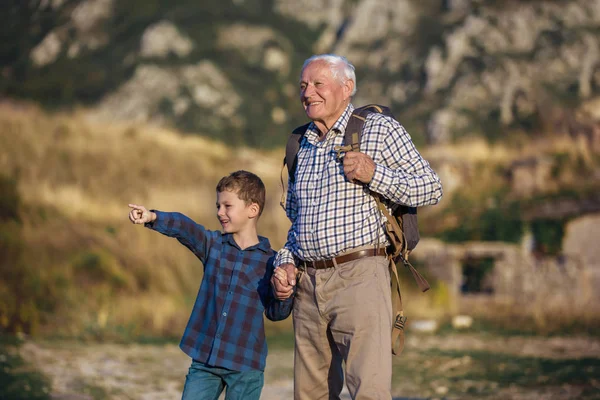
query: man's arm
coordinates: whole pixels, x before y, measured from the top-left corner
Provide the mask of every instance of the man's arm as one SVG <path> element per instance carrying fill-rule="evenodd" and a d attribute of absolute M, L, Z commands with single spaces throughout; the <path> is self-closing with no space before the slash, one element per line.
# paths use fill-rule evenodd
<path fill-rule="evenodd" d="M 285 273 L 286 279 L 278 279 L 275 272 L 271 278 L 271 284 L 275 298 L 282 300 L 289 298 L 292 295 L 294 287 L 296 284 L 296 279 L 297 269 L 295 265 L 295 259 L 290 249 L 293 238 L 292 230 L 293 228 L 293 223 L 288 233 L 288 240 L 282 249 L 279 250 L 275 258 L 274 265 L 276 269 L 282 269 Z M 283 283 L 287 280 L 287 284 Z"/>
<path fill-rule="evenodd" d="M 287 276 L 287 284 L 283 283 L 282 280 L 276 279 L 275 274 L 271 277 L 271 285 L 275 298 L 281 300 L 287 299 L 292 296 L 294 287 L 296 283 L 295 279 L 297 271 L 293 254 L 291 250 L 296 237 L 293 233 L 294 225 L 297 215 L 297 203 L 295 193 L 295 183 L 289 182 L 286 200 L 286 213 L 292 224 L 288 232 L 287 241 L 283 248 L 279 250 L 275 258 L 274 265 L 276 268 L 280 268 L 284 270 Z"/>
<path fill-rule="evenodd" d="M 295 191 L 295 183 L 288 179 L 288 185 L 286 198 L 285 205 L 285 211 L 288 218 L 293 224 L 296 219 L 297 215 L 297 201 Z"/>
<path fill-rule="evenodd" d="M 277 268 L 281 268 L 287 274 L 287 284 L 283 283 L 285 280 L 276 279 L 274 274 L 271 279 L 271 284 L 274 296 L 280 300 L 288 299 L 292 296 L 296 280 L 297 269 L 295 265 L 295 259 L 291 250 L 295 241 L 295 236 L 293 233 L 295 221 L 297 217 L 297 201 L 295 191 L 295 182 L 288 181 L 288 184 L 285 208 L 286 213 L 292 224 L 288 232 L 287 242 L 282 249 L 280 249 L 275 258 L 274 265 Z"/>
<path fill-rule="evenodd" d="M 441 182 L 438 176 L 417 150 L 410 136 L 398 122 L 388 117 L 381 117 L 374 121 L 370 117 L 365 125 L 365 131 L 361 145 L 361 152 L 348 152 L 344 158 L 344 172 L 349 179 L 367 184 L 368 188 L 395 203 L 416 207 L 437 204 L 440 200 L 443 194 Z"/>

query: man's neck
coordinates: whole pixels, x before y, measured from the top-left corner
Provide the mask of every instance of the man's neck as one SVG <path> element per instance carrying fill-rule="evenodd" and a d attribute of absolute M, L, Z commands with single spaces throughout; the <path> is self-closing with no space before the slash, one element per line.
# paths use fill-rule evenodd
<path fill-rule="evenodd" d="M 343 107 L 337 116 L 332 120 L 327 121 L 321 120 L 315 120 L 313 121 L 315 125 L 319 131 L 319 139 L 320 141 L 324 140 L 331 129 L 340 118 L 343 114 L 349 105 L 349 100 Z"/>

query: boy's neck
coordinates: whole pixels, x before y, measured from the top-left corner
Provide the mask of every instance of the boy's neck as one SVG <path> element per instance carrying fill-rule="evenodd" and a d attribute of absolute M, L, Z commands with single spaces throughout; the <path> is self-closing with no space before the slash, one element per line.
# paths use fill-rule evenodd
<path fill-rule="evenodd" d="M 237 245 L 243 250 L 259 243 L 258 235 L 255 226 L 253 229 L 249 229 L 240 231 L 233 233 L 233 238 Z"/>

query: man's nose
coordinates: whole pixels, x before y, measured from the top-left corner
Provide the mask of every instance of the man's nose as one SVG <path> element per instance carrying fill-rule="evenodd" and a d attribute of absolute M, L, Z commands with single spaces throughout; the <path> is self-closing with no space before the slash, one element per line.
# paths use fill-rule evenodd
<path fill-rule="evenodd" d="M 314 86 L 308 85 L 304 90 L 302 94 L 303 98 L 306 99 L 310 98 L 314 93 Z"/>

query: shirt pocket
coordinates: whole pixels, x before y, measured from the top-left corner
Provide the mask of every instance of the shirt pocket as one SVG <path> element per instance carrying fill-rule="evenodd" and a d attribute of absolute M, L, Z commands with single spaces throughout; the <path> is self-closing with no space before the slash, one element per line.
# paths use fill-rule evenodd
<path fill-rule="evenodd" d="M 255 268 L 250 270 L 241 270 L 239 273 L 239 286 L 243 294 L 252 298 L 259 298 L 259 288 L 266 283 L 266 270 L 262 268 Z"/>

